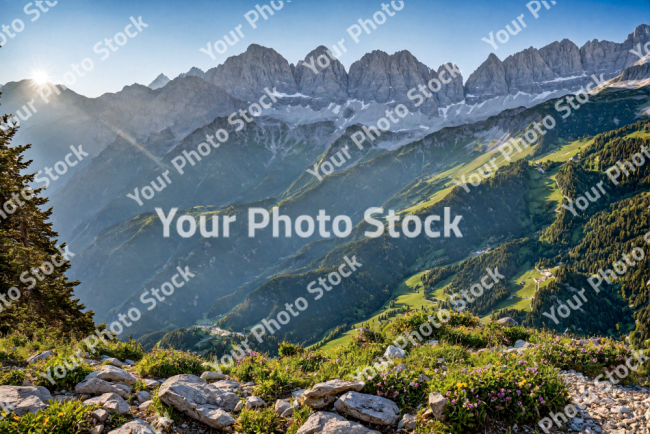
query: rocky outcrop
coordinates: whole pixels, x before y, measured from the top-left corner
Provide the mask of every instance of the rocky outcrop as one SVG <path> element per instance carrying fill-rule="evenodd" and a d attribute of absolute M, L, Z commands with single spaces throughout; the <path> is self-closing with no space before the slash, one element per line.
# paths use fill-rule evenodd
<path fill-rule="evenodd" d="M 400 415 L 400 408 L 392 401 L 382 397 L 352 392 L 348 392 L 342 396 L 336 401 L 334 406 L 339 413 L 345 414 L 366 422 L 379 425 L 385 425 L 389 426 L 397 423 Z"/>
<path fill-rule="evenodd" d="M 581 56 L 579 47 L 571 41 L 566 38 L 559 42 L 554 42 L 540 49 L 539 53 L 541 57 L 550 70 L 558 77 L 563 77 L 578 76 L 583 74 L 583 70 Z"/>
<path fill-rule="evenodd" d="M 504 64 L 495 54 L 491 53 L 486 61 L 481 64 L 478 69 L 470 75 L 465 85 L 466 95 L 469 102 L 476 100 L 484 100 L 508 94 L 508 85 L 505 78 L 506 76 Z"/>
<path fill-rule="evenodd" d="M 412 111 L 420 110 L 426 113 L 437 113 L 439 105 L 437 98 L 427 98 L 421 106 L 415 108 L 415 101 L 409 99 L 407 95 L 410 90 L 421 85 L 426 87 L 429 80 L 435 76 L 428 67 L 420 62 L 409 51 L 401 51 L 392 55 L 376 50 L 365 55 L 358 61 L 351 65 L 349 73 L 349 98 L 367 102 L 403 104 Z"/>
<path fill-rule="evenodd" d="M 593 73 L 604 74 L 606 78 L 611 78 L 617 75 L 626 68 L 631 66 L 639 60 L 639 56 L 629 51 L 632 50 L 637 50 L 640 44 L 642 49 L 643 45 L 650 40 L 650 26 L 644 24 L 637 27 L 626 39 L 623 43 L 618 43 L 607 41 L 600 41 L 596 39 L 589 41 L 580 49 L 583 67 L 584 70 L 588 75 Z"/>
<path fill-rule="evenodd" d="M 627 38 L 623 43 L 593 40 L 579 48 L 569 40 L 565 39 L 560 42 L 554 42 L 538 50 L 532 47 L 509 56 L 502 62 L 493 54 L 468 78 L 465 88 L 470 103 L 479 102 L 499 96 L 512 95 L 522 92 L 533 94 L 559 90 L 572 91 L 578 90 L 592 80 L 591 74 L 603 75 L 605 79 L 613 78 L 627 68 L 632 66 L 639 60 L 639 56 L 631 51 L 643 52 L 643 45 L 650 40 L 650 25 L 640 25 Z M 634 71 L 633 76 L 643 76 L 642 72 Z"/>
<path fill-rule="evenodd" d="M 212 384 L 208 384 L 206 380 L 190 374 L 182 374 L 169 378 L 159 389 L 158 396 L 162 402 L 175 408 L 188 416 L 213 428 L 223 429 L 233 424 L 235 420 L 228 412 L 233 411 L 239 399 L 236 394 L 219 389 Z"/>
<path fill-rule="evenodd" d="M 381 434 L 377 431 L 371 430 L 357 423 L 351 422 L 340 416 L 332 413 L 324 412 L 318 412 L 311 415 L 304 424 L 295 434 Z"/>
<path fill-rule="evenodd" d="M 645 57 L 634 64 L 634 65 L 627 68 L 617 77 L 611 80 L 612 83 L 631 82 L 640 81 L 650 79 L 650 63 L 649 59 L 650 55 L 646 55 Z"/>
<path fill-rule="evenodd" d="M 503 63 L 505 69 L 506 81 L 508 84 L 508 91 L 511 95 L 519 92 L 523 92 L 533 94 L 538 94 L 542 92 L 542 88 L 541 83 L 555 79 L 555 75 L 543 59 L 538 50 L 531 47 L 506 58 Z"/>
<path fill-rule="evenodd" d="M 209 82 L 222 87 L 231 95 L 241 100 L 250 102 L 259 100 L 265 93 L 264 88 L 272 89 L 276 88 L 278 92 L 290 95 L 296 94 L 298 90 L 291 68 L 287 60 L 274 50 L 252 43 L 245 52 L 237 56 L 230 57 L 221 65 L 206 72 L 204 79 Z"/>
<path fill-rule="evenodd" d="M 43 387 L 4 386 L 0 386 L 0 401 L 5 409 L 10 410 L 18 416 L 21 416 L 27 413 L 35 413 L 39 410 L 45 409 L 49 406 L 48 401 L 52 399 L 49 391 Z"/>
<path fill-rule="evenodd" d="M 348 99 L 348 75 L 344 67 L 338 59 L 333 58 L 333 54 L 325 46 L 320 46 L 305 56 L 305 59 L 298 62 L 294 69 L 294 78 L 298 87 L 298 92 L 303 95 L 314 98 L 319 98 L 321 106 L 331 103 L 344 104 Z M 316 102 L 309 100 L 310 105 Z"/>

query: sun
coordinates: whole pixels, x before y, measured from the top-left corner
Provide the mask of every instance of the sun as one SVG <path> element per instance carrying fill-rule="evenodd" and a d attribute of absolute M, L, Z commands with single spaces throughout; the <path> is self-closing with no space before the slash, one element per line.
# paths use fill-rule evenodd
<path fill-rule="evenodd" d="M 44 85 L 48 82 L 49 78 L 46 72 L 41 70 L 37 70 L 33 72 L 32 76 L 32 80 L 33 80 L 39 85 Z"/>

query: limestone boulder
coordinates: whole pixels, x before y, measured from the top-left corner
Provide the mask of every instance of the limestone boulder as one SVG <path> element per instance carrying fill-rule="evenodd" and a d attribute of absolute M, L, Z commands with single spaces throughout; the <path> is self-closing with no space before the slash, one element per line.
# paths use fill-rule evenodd
<path fill-rule="evenodd" d="M 107 393 L 115 393 L 124 398 L 130 393 L 127 388 L 118 386 L 98 378 L 90 378 L 83 381 L 75 386 L 75 393 L 81 394 L 94 395 L 92 396 L 101 395 Z"/>
<path fill-rule="evenodd" d="M 53 398 L 50 393 L 46 388 L 42 387 L 8 386 L 0 386 L 0 402 L 4 403 L 5 408 L 19 416 L 29 413 L 35 413 L 39 410 L 45 409 L 49 406 L 48 401 Z"/>
<path fill-rule="evenodd" d="M 334 406 L 339 413 L 351 416 L 359 420 L 373 424 L 388 426 L 396 425 L 399 420 L 400 414 L 400 408 L 392 401 L 383 397 L 373 395 L 363 394 L 352 391 L 344 394 L 335 402 Z"/>
<path fill-rule="evenodd" d="M 213 428 L 224 429 L 234 424 L 235 420 L 228 412 L 233 411 L 239 400 L 236 394 L 221 389 L 194 375 L 182 374 L 170 378 L 159 388 L 158 395 L 161 401 L 192 418 Z"/>
<path fill-rule="evenodd" d="M 136 419 L 116 429 L 109 432 L 108 434 L 156 434 L 156 431 L 149 425 L 140 419 Z"/>
<path fill-rule="evenodd" d="M 105 393 L 103 395 L 88 399 L 83 402 L 84 406 L 95 405 L 101 407 L 108 412 L 119 415 L 129 413 L 130 409 L 130 405 L 122 397 L 115 393 Z"/>
<path fill-rule="evenodd" d="M 324 412 L 318 412 L 311 415 L 302 427 L 298 430 L 296 434 L 381 434 L 377 431 L 371 430 L 360 424 L 346 420 L 344 417 L 332 413 Z"/>

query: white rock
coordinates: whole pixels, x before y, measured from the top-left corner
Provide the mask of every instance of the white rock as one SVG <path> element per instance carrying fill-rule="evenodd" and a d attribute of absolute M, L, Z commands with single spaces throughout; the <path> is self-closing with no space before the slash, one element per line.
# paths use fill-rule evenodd
<path fill-rule="evenodd" d="M 234 424 L 235 420 L 227 411 L 233 411 L 239 399 L 236 394 L 219 389 L 212 384 L 208 384 L 206 380 L 193 375 L 182 374 L 169 378 L 159 389 L 158 395 L 162 402 L 175 408 L 188 416 L 213 428 L 224 429 Z"/>
<path fill-rule="evenodd" d="M 109 414 L 106 410 L 102 409 L 97 409 L 91 413 L 91 416 L 99 422 L 103 422 L 108 418 Z"/>
<path fill-rule="evenodd" d="M 122 369 L 112 365 L 104 365 L 98 370 L 88 375 L 84 380 L 92 378 L 98 378 L 107 381 L 124 382 L 124 383 L 132 385 L 136 383 L 136 378 L 126 371 Z"/>
<path fill-rule="evenodd" d="M 4 404 L 4 408 L 14 412 L 17 416 L 21 416 L 27 413 L 35 413 L 39 410 L 49 407 L 48 401 L 52 398 L 50 393 L 46 388 L 42 387 L 6 386 L 0 386 L 0 402 Z"/>
<path fill-rule="evenodd" d="M 523 340 L 520 339 L 515 342 L 514 348 L 522 348 L 527 342 Z"/>
<path fill-rule="evenodd" d="M 401 349 L 392 345 L 390 345 L 386 350 L 384 354 L 385 359 L 386 357 L 392 359 L 398 359 L 405 358 L 406 356 L 405 351 Z"/>
<path fill-rule="evenodd" d="M 111 431 L 107 434 L 156 434 L 155 430 L 149 425 L 143 421 L 139 419 L 135 419 L 119 428 Z"/>
<path fill-rule="evenodd" d="M 148 400 L 150 401 L 146 401 L 139 405 L 138 409 L 141 411 L 146 411 L 153 402 L 152 400 Z"/>
<path fill-rule="evenodd" d="M 40 352 L 28 358 L 26 361 L 29 364 L 31 364 L 41 360 L 45 360 L 53 355 L 53 351 L 50 350 L 46 351 Z"/>
<path fill-rule="evenodd" d="M 398 430 L 414 431 L 417 427 L 416 417 L 413 415 L 407 414 L 406 413 L 400 421 L 398 426 Z"/>
<path fill-rule="evenodd" d="M 288 409 L 294 410 L 290 402 L 286 400 L 282 399 L 279 399 L 275 402 L 274 407 L 274 412 L 277 414 L 281 415 Z"/>
<path fill-rule="evenodd" d="M 262 408 L 266 406 L 266 404 L 261 398 L 254 396 L 248 396 L 250 397 L 246 397 L 245 407 L 248 409 Z"/>
<path fill-rule="evenodd" d="M 216 372 L 210 371 L 206 371 L 201 374 L 200 378 L 202 378 L 208 381 L 217 381 L 226 380 L 227 376 L 224 374 Z"/>
<path fill-rule="evenodd" d="M 98 378 L 91 378 L 83 381 L 75 386 L 75 392 L 79 394 L 95 395 L 99 395 L 107 393 L 115 393 L 119 395 L 124 398 L 130 393 L 123 388 L 107 382 Z"/>
<path fill-rule="evenodd" d="M 519 325 L 518 324 L 517 321 L 509 317 L 504 317 L 506 318 L 502 318 L 496 321 L 499 324 L 510 327 Z"/>
<path fill-rule="evenodd" d="M 241 385 L 237 382 L 235 381 L 222 380 L 212 383 L 211 384 L 211 385 L 219 389 L 232 391 L 236 391 L 241 389 Z"/>
<path fill-rule="evenodd" d="M 369 395 L 352 391 L 344 394 L 335 402 L 334 406 L 338 412 L 348 415 L 360 420 L 373 424 L 390 426 L 398 422 L 400 414 L 400 409 L 393 401 L 379 396 Z"/>
<path fill-rule="evenodd" d="M 154 390 L 160 387 L 161 383 L 158 382 L 158 381 L 150 379 L 145 379 L 141 380 L 143 381 L 145 385 L 148 390 Z"/>
<path fill-rule="evenodd" d="M 447 400 L 443 395 L 437 392 L 429 393 L 429 400 L 428 398 L 429 406 L 433 412 L 433 416 L 437 419 L 442 419 L 444 412 L 446 406 Z"/>
<path fill-rule="evenodd" d="M 289 407 L 289 408 L 285 410 L 285 411 L 281 413 L 281 416 L 284 418 L 288 418 L 293 416 L 294 409 L 292 408 L 294 407 Z"/>
<path fill-rule="evenodd" d="M 94 398 L 87 399 L 82 404 L 86 406 L 92 405 L 96 405 L 101 407 L 108 412 L 120 415 L 130 412 L 130 407 L 128 403 L 121 397 L 115 393 L 106 393 L 102 395 Z"/>
<path fill-rule="evenodd" d="M 302 396 L 306 398 L 313 398 L 325 396 L 336 395 L 350 391 L 361 391 L 365 386 L 365 382 L 361 381 L 348 381 L 337 379 L 336 379 L 321 383 L 316 384 L 310 389 L 304 391 Z"/>
<path fill-rule="evenodd" d="M 318 412 L 311 415 L 302 427 L 298 430 L 296 434 L 381 434 L 377 431 L 371 430 L 357 423 L 351 422 L 340 416 L 332 413 L 324 412 Z"/>
<path fill-rule="evenodd" d="M 144 403 L 144 402 L 152 400 L 152 395 L 148 392 L 144 391 L 140 391 L 136 393 L 136 397 L 139 403 Z"/>
<path fill-rule="evenodd" d="M 101 364 L 102 363 L 107 363 L 110 365 L 117 366 L 115 367 L 120 367 L 124 365 L 124 363 L 119 360 L 118 359 L 104 356 L 102 356 Z"/>

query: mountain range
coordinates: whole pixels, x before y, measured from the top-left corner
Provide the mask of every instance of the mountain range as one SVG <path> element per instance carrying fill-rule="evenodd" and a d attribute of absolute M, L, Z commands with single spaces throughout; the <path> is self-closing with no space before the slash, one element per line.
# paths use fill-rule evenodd
<path fill-rule="evenodd" d="M 503 240 L 516 236 L 528 237 L 553 221 L 553 207 L 530 214 L 526 183 L 533 182 L 518 174 L 496 186 L 490 197 L 463 197 L 453 181 L 480 165 L 510 138 L 519 136 L 549 113 L 557 113 L 553 105 L 564 95 L 577 92 L 602 74 L 611 84 L 566 121 L 557 116 L 558 126 L 538 144 L 533 153 L 517 157 L 537 158 L 570 143 L 639 121 L 648 109 L 648 63 L 629 51 L 650 42 L 650 25 L 640 25 L 621 43 L 593 40 L 580 47 L 566 39 L 539 49 L 530 48 L 501 60 L 493 53 L 465 81 L 460 73 L 417 107 L 408 92 L 457 70 L 453 62 L 431 69 L 405 50 L 391 55 L 375 50 L 351 65 L 348 72 L 336 58 L 315 74 L 312 60 L 329 53 L 319 46 L 294 66 L 272 49 L 256 45 L 205 72 L 195 68 L 170 81 L 163 73 L 148 86 L 133 84 L 116 93 L 89 99 L 66 89 L 49 104 L 43 104 L 31 80 L 3 85 L 4 111 L 14 112 L 34 98 L 38 111 L 24 120 L 16 140 L 36 144 L 28 153 L 36 169 L 59 162 L 71 144 L 81 144 L 90 155 L 49 188 L 55 229 L 75 254 L 69 276 L 82 282 L 75 292 L 100 321 L 110 321 L 140 303 L 141 292 L 168 281 L 176 268 L 189 266 L 197 277 L 172 299 L 163 302 L 128 331 L 137 337 L 210 321 L 233 330 L 245 330 L 269 315 L 319 275 L 355 252 L 369 263 L 342 298 L 321 303 L 318 317 L 304 323 L 305 333 L 293 329 L 282 335 L 301 342 L 315 342 L 339 324 L 342 317 L 360 321 L 381 307 L 404 277 L 429 268 L 433 262 L 446 264 L 461 260 L 489 240 Z M 350 239 L 245 237 L 211 239 L 162 237 L 162 226 L 154 208 L 180 208 L 179 215 L 204 216 L 239 214 L 233 233 L 246 234 L 246 208 L 280 206 L 283 213 L 294 217 L 324 209 L 331 215 L 348 214 L 356 226 Z M 365 239 L 363 211 L 377 205 L 411 214 L 441 207 L 446 203 L 463 210 L 469 231 L 462 241 Z M 375 126 L 386 110 L 403 103 L 411 113 L 360 150 L 351 138 L 365 126 Z M 180 176 L 171 161 L 190 152 L 221 127 L 229 132 L 230 139 Z M 278 101 L 238 132 L 227 117 L 266 96 L 268 88 Z M 172 182 L 141 205 L 130 196 L 160 177 L 169 169 Z M 350 157 L 321 180 L 307 172 L 345 150 L 349 150 Z"/>

